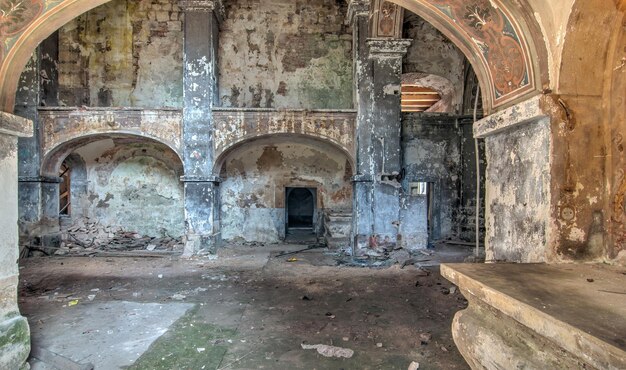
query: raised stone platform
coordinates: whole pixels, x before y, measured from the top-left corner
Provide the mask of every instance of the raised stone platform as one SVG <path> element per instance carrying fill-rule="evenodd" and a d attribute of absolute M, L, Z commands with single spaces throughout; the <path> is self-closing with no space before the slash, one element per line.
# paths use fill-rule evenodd
<path fill-rule="evenodd" d="M 442 264 L 441 270 L 442 275 L 458 286 L 469 302 L 468 308 L 456 314 L 452 327 L 455 343 L 466 360 L 473 369 L 626 369 L 626 268 L 602 265 L 489 264 Z"/>

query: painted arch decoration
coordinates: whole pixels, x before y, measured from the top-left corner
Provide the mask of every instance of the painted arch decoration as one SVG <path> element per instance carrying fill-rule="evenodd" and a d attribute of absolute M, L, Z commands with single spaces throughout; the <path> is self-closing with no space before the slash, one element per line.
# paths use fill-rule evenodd
<path fill-rule="evenodd" d="M 484 94 L 488 94 L 486 103 L 493 108 L 497 108 L 537 90 L 537 73 L 533 60 L 528 38 L 523 31 L 521 17 L 515 17 L 507 7 L 499 0 L 389 0 L 410 10 L 421 16 L 443 32 L 461 48 L 472 63 L 481 80 Z"/>
<path fill-rule="evenodd" d="M 533 63 L 537 58 L 536 51 L 528 45 L 545 46 L 543 42 L 529 43 L 531 36 L 524 33 L 523 20 L 519 14 L 513 14 L 503 2 L 508 0 L 388 0 L 420 15 L 453 40 L 468 56 L 481 80 L 485 97 L 486 107 L 496 109 L 537 90 L 538 70 Z M 19 75 L 35 47 L 47 36 L 66 22 L 83 13 L 110 0 L 0 0 L 0 109 L 12 113 Z"/>

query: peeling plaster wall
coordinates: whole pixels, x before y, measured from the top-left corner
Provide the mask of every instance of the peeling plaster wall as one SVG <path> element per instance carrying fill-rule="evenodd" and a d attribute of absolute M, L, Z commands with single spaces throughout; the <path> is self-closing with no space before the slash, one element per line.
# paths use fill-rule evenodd
<path fill-rule="evenodd" d="M 432 182 L 435 186 L 437 209 L 433 235 L 435 239 L 450 237 L 455 231 L 456 210 L 459 202 L 458 190 L 460 182 L 459 176 L 461 163 L 460 142 L 459 132 L 455 125 L 456 119 L 450 116 L 436 121 L 426 116 L 417 114 L 403 114 L 402 140 L 404 167 L 406 171 L 406 176 L 404 180 L 408 191 L 408 182 Z M 425 199 L 414 199 L 419 205 L 419 210 L 414 210 L 422 215 L 421 222 L 425 232 L 426 212 L 426 206 Z M 409 203 L 415 197 L 408 197 Z"/>
<path fill-rule="evenodd" d="M 486 242 L 486 261 L 505 261 L 527 263 L 546 262 L 546 247 L 549 241 L 551 205 L 551 164 L 550 160 L 551 146 L 551 137 L 550 122 L 547 117 L 536 121 L 486 137 L 485 142 L 488 167 L 486 182 L 487 192 L 486 201 L 489 210 L 486 216 L 487 229 Z"/>
<path fill-rule="evenodd" d="M 325 209 L 340 210 L 350 210 L 352 198 L 351 169 L 347 158 L 338 150 L 309 141 L 300 143 L 290 140 L 289 142 L 248 144 L 227 156 L 220 176 L 225 180 L 220 184 L 221 204 L 222 238 L 226 240 L 253 241 L 271 243 L 280 241 L 285 235 L 285 187 L 308 187 L 317 189 L 317 217 L 315 221 L 318 236 L 321 231 L 321 219 Z"/>
<path fill-rule="evenodd" d="M 227 16 L 220 29 L 219 56 L 219 94 L 223 107 L 301 108 L 336 109 L 352 107 L 352 35 L 344 25 L 347 8 L 346 1 L 312 0 L 308 1 L 278 0 L 233 0 L 225 3 L 227 10 Z"/>
<path fill-rule="evenodd" d="M 134 1 L 128 0 L 114 0 L 77 17 L 59 30 L 59 91 L 60 105 L 73 106 L 105 106 L 182 107 L 182 15 L 175 0 Z"/>
<path fill-rule="evenodd" d="M 464 64 L 466 58 L 460 49 L 451 41 L 429 23 L 413 13 L 407 11 L 405 14 L 403 37 L 413 40 L 403 61 L 402 73 L 420 73 L 433 74 L 445 78 L 451 82 L 455 89 L 454 97 L 452 100 L 452 112 L 459 112 L 463 100 L 464 74 L 465 67 Z"/>
<path fill-rule="evenodd" d="M 475 152 L 471 121 L 462 120 L 453 115 L 404 113 L 402 117 L 402 136 L 403 168 L 407 171 L 403 183 L 405 194 L 402 201 L 402 219 L 401 233 L 408 248 L 415 246 L 426 246 L 427 238 L 427 200 L 425 196 L 412 196 L 410 189 L 410 182 L 432 182 L 434 186 L 432 211 L 433 215 L 431 241 L 442 239 L 458 239 L 473 241 L 475 236 L 476 173 L 475 164 Z M 482 175 L 484 172 L 484 144 L 479 145 L 481 154 Z M 479 223 L 484 223 L 484 202 L 482 205 Z M 484 195 L 484 175 L 480 179 Z"/>
<path fill-rule="evenodd" d="M 75 150 L 73 156 L 79 155 L 86 167 L 86 193 L 72 196 L 73 201 L 79 202 L 72 205 L 72 218 L 85 216 L 99 221 L 101 225 L 122 227 L 126 231 L 133 231 L 143 235 L 162 237 L 166 234 L 173 237 L 183 236 L 184 227 L 183 202 L 183 186 L 179 180 L 182 170 L 182 165 L 177 155 L 161 144 L 146 142 L 139 142 L 135 139 L 116 139 L 99 140 L 82 146 Z"/>

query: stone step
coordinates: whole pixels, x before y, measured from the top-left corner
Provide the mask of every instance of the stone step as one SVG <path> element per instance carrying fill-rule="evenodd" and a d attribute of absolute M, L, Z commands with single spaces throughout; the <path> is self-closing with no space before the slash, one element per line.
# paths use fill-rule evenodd
<path fill-rule="evenodd" d="M 324 224 L 325 232 L 324 236 L 326 241 L 327 246 L 331 249 L 341 248 L 350 245 L 350 238 L 352 226 L 352 214 L 347 212 L 337 212 L 329 211 L 324 216 Z"/>

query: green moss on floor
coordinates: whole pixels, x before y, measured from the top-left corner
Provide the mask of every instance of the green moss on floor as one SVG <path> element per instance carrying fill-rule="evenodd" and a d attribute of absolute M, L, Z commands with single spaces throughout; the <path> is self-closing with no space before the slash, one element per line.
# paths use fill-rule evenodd
<path fill-rule="evenodd" d="M 170 328 L 165 334 L 158 338 L 136 362 L 126 369 L 133 370 L 144 370 L 197 369 L 218 369 L 228 348 L 224 343 L 235 338 L 235 330 L 222 328 L 216 325 L 210 324 L 199 318 L 198 311 L 199 305 L 190 310 L 174 324 Z"/>

